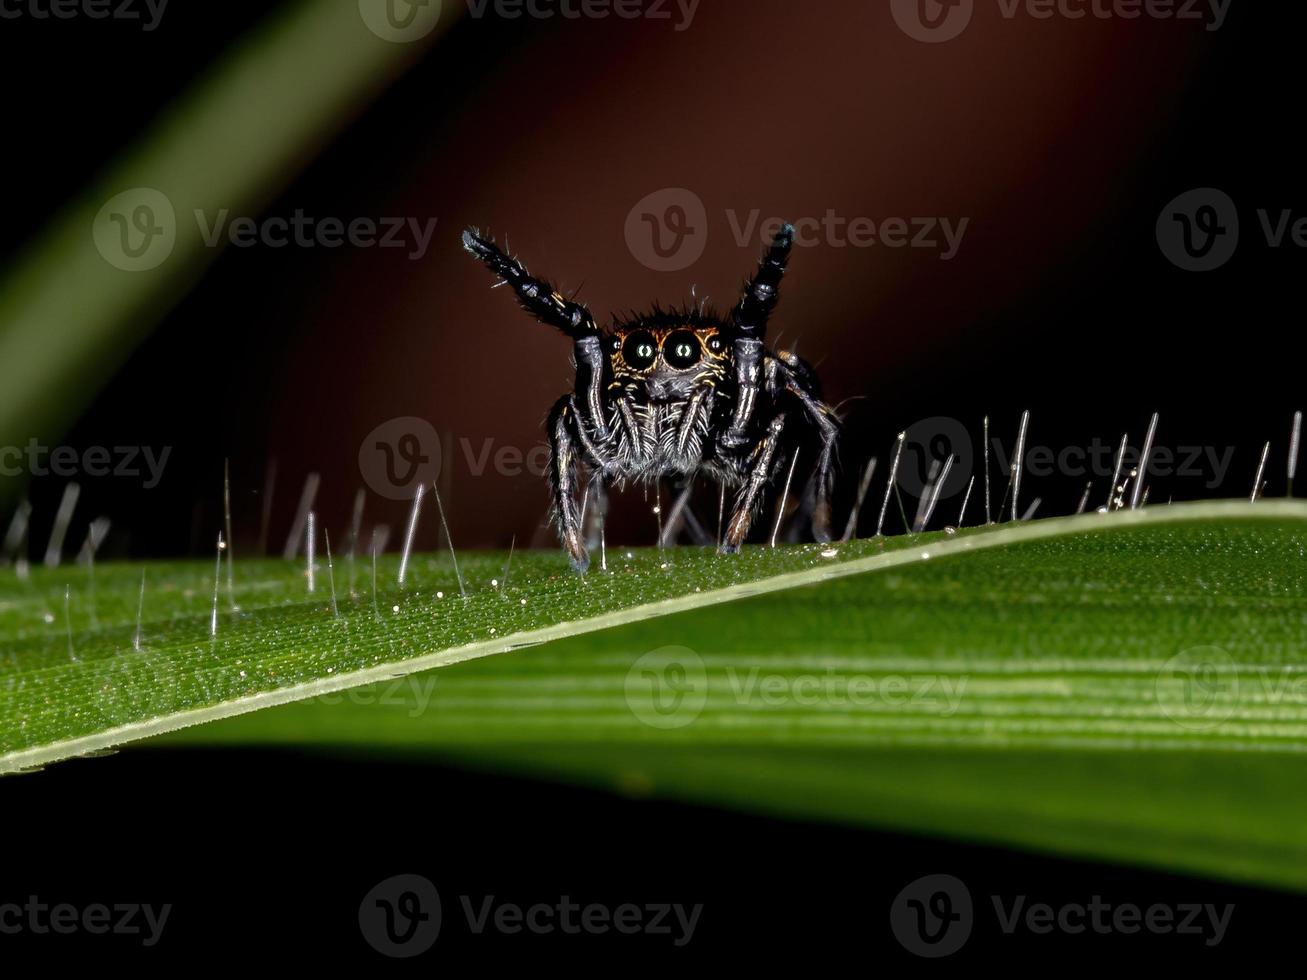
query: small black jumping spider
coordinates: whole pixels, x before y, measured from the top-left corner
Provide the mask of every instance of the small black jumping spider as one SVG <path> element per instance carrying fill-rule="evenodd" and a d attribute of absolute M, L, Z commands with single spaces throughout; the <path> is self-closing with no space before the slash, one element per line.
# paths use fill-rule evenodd
<path fill-rule="evenodd" d="M 812 367 L 791 352 L 767 350 L 762 341 L 793 242 L 793 228 L 787 225 L 778 233 L 727 319 L 696 308 L 679 312 L 658 310 L 600 331 L 586 307 L 567 299 L 548 283 L 530 276 L 522 264 L 470 229 L 464 232 L 462 245 L 514 289 L 523 308 L 540 321 L 560 329 L 575 341 L 576 389 L 556 402 L 549 416 L 550 476 L 554 499 L 553 517 L 559 537 L 575 568 L 586 571 L 589 560 L 580 525 L 577 468 L 604 484 L 701 473 L 726 486 L 739 487 L 721 548 L 727 552 L 739 551 L 767 486 L 782 466 L 785 428 L 797 418 L 816 431 L 820 442 L 814 481 L 812 527 L 818 541 L 829 541 L 831 465 L 839 423 L 835 411 L 822 400 Z"/>

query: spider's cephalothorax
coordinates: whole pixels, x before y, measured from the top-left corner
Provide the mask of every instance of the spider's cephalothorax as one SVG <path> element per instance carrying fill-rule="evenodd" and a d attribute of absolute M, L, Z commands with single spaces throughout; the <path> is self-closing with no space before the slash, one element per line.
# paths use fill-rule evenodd
<path fill-rule="evenodd" d="M 581 529 L 578 469 L 604 484 L 701 473 L 738 491 L 722 543 L 723 551 L 736 552 L 747 535 L 766 488 L 781 467 L 788 426 L 802 425 L 817 432 L 820 444 L 813 484 L 812 528 L 817 540 L 829 541 L 831 464 L 838 424 L 834 410 L 822 401 L 813 370 L 792 352 L 767 350 L 762 341 L 793 242 L 793 228 L 785 225 L 770 246 L 728 317 L 718 317 L 699 309 L 654 312 L 600 329 L 585 306 L 567 299 L 546 282 L 530 276 L 522 264 L 473 231 L 463 233 L 463 246 L 511 286 L 527 312 L 573 338 L 577 386 L 555 404 L 548 420 L 555 525 L 574 566 L 583 572 L 589 564 Z"/>

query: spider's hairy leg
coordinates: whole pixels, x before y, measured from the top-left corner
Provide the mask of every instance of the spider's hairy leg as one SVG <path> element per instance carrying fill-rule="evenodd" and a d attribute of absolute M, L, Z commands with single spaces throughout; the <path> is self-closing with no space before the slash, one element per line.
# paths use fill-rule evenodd
<path fill-rule="evenodd" d="M 773 417 L 757 450 L 746 481 L 737 498 L 731 519 L 725 533 L 721 549 L 724 554 L 738 552 L 747 535 L 763 489 L 770 477 L 775 455 L 785 424 L 785 414 L 782 412 Z"/>
<path fill-rule="evenodd" d="M 523 308 L 538 320 L 561 330 L 573 339 L 576 365 L 576 389 L 584 420 L 600 441 L 608 440 L 609 433 L 603 410 L 601 391 L 604 358 L 598 329 L 593 318 L 584 305 L 567 299 L 548 282 L 531 276 L 521 262 L 503 252 L 490 240 L 470 229 L 463 231 L 462 242 L 464 249 L 479 259 L 504 282 L 511 286 Z"/>
<path fill-rule="evenodd" d="M 588 570 L 589 556 L 583 539 L 577 495 L 578 484 L 577 475 L 578 459 L 576 449 L 578 440 L 574 433 L 576 417 L 571 396 L 563 396 L 554 406 L 549 416 L 548 433 L 550 448 L 550 483 L 554 501 L 552 516 L 560 540 L 574 568 L 583 574 Z"/>
<path fill-rule="evenodd" d="M 469 229 L 463 232 L 462 242 L 465 249 L 480 260 L 502 280 L 513 288 L 523 308 L 542 322 L 556 327 L 574 338 L 597 334 L 598 330 L 588 310 L 582 305 L 567 299 L 546 281 L 532 277 L 520 261 L 502 251 L 490 240 Z"/>
<path fill-rule="evenodd" d="M 603 527 L 608 511 L 608 479 L 601 470 L 593 474 L 587 486 L 586 493 L 589 507 L 583 515 L 586 547 L 591 550 L 601 546 Z"/>
<path fill-rule="evenodd" d="M 730 426 L 723 436 L 724 445 L 738 449 L 747 439 L 746 430 L 753 413 L 762 374 L 763 342 L 769 318 L 778 301 L 779 288 L 794 240 L 794 226 L 787 224 L 782 227 L 761 259 L 757 272 L 745 285 L 743 295 L 730 316 L 736 337 L 733 351 L 736 377 L 737 393 Z"/>
<path fill-rule="evenodd" d="M 812 424 L 816 428 L 822 444 L 815 470 L 815 499 L 812 515 L 812 528 L 815 539 L 823 543 L 831 541 L 830 523 L 831 517 L 832 465 L 836 442 L 839 432 L 838 418 L 833 408 L 817 397 L 810 380 L 811 373 L 797 357 L 788 354 L 792 364 L 783 353 L 775 362 L 778 381 L 783 381 L 785 390 L 799 401 Z"/>

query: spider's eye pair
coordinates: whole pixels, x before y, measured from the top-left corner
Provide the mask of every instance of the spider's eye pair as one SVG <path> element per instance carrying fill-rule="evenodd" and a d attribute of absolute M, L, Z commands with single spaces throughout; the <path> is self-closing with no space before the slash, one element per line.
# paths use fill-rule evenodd
<path fill-rule="evenodd" d="M 666 338 L 662 347 L 664 357 L 668 364 L 674 368 L 682 369 L 690 367 L 700 359 L 700 349 L 698 341 L 694 334 L 688 331 L 678 331 Z M 623 358 L 628 365 L 637 370 L 644 370 L 651 366 L 656 359 L 659 349 L 655 339 L 650 333 L 638 331 L 627 338 L 623 347 Z"/>
<path fill-rule="evenodd" d="M 629 366 L 638 370 L 642 370 L 652 365 L 656 358 L 658 349 L 655 339 L 652 335 L 641 331 L 632 334 L 627 338 L 623 347 L 623 358 Z"/>

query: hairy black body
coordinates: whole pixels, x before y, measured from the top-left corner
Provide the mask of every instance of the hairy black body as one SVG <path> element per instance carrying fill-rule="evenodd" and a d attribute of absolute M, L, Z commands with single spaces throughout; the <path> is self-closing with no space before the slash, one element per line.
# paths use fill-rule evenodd
<path fill-rule="evenodd" d="M 523 265 L 472 230 L 463 233 L 463 246 L 513 288 L 523 308 L 534 317 L 563 331 L 574 341 L 576 389 L 556 402 L 548 418 L 555 527 L 574 567 L 585 572 L 589 561 L 580 526 L 579 475 L 620 486 L 627 480 L 651 481 L 665 475 L 702 475 L 737 490 L 732 515 L 723 536 L 722 551 L 736 552 L 745 540 L 766 488 L 780 470 L 795 425 L 815 430 L 819 438 L 811 523 L 817 540 L 829 541 L 831 470 L 838 422 L 835 411 L 823 401 L 813 369 L 791 352 L 768 350 L 763 340 L 793 242 L 793 229 L 786 225 L 773 241 L 728 318 L 697 309 L 655 312 L 618 322 L 602 332 L 585 306 L 567 299 L 546 282 L 530 276 Z"/>

